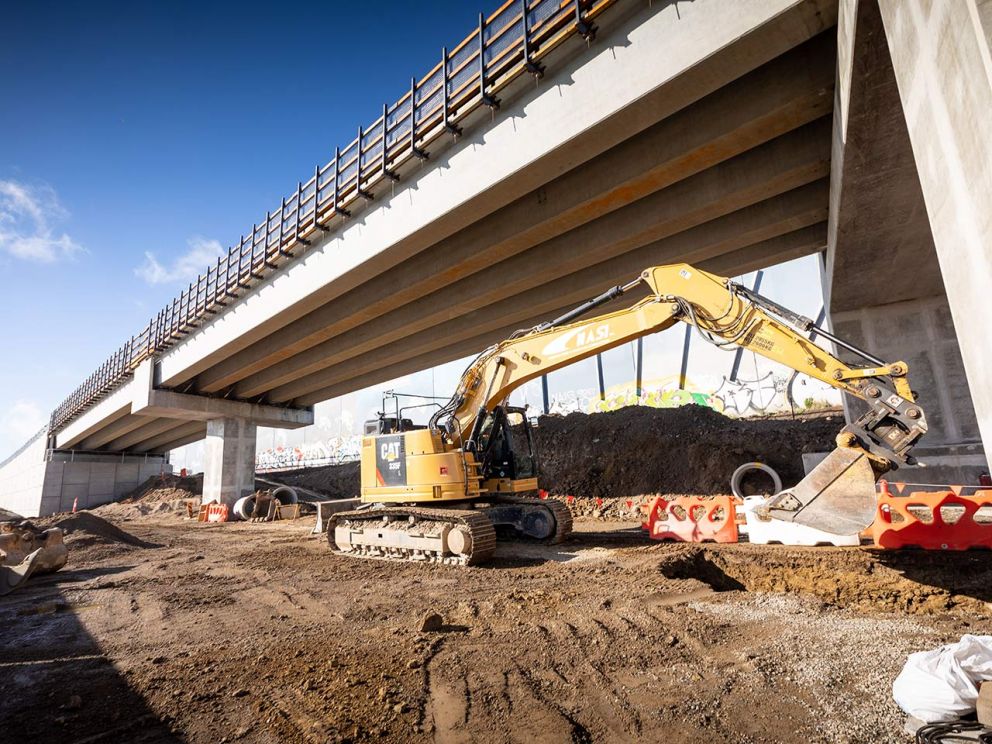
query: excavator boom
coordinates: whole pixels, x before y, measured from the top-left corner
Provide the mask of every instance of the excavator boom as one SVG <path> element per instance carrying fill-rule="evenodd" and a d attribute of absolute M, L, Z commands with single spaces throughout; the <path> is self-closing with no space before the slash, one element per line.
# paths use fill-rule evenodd
<path fill-rule="evenodd" d="M 431 429 L 440 433 L 449 446 L 471 452 L 478 450 L 483 425 L 514 389 L 532 379 L 643 336 L 664 330 L 680 322 L 691 324 L 705 340 L 720 347 L 737 346 L 762 355 L 865 401 L 869 410 L 839 433 L 836 449 L 796 487 L 775 495 L 765 506 L 767 515 L 841 534 L 852 534 L 869 525 L 874 513 L 875 482 L 881 474 L 911 461 L 909 451 L 926 431 L 926 420 L 908 385 L 904 362 L 887 364 L 817 327 L 818 334 L 869 364 L 852 367 L 803 335 L 814 328 L 813 322 L 729 280 L 682 263 L 646 269 L 635 281 L 615 287 L 554 320 L 520 332 L 484 351 L 464 373 L 454 397 L 431 418 Z M 583 315 L 638 288 L 646 288 L 649 294 L 627 308 L 579 321 Z"/>

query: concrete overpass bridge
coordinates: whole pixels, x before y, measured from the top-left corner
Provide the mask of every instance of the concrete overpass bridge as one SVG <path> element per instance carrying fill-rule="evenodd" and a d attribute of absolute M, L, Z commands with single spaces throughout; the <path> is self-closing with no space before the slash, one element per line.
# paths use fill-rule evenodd
<path fill-rule="evenodd" d="M 978 286 L 990 277 L 989 173 L 990 143 L 977 132 L 992 91 L 987 24 L 972 1 L 934 3 L 926 14 L 918 0 L 841 3 L 831 0 L 768 0 L 730 5 L 716 0 L 671 3 L 628 0 L 510 0 L 489 16 L 392 104 L 306 179 L 58 407 L 46 431 L 0 467 L 0 504 L 29 513 L 65 508 L 74 493 L 87 502 L 105 500 L 162 463 L 168 450 L 206 438 L 205 497 L 231 501 L 252 485 L 256 425 L 294 428 L 312 423 L 315 403 L 469 354 L 521 327 L 546 319 L 651 264 L 685 260 L 719 273 L 736 274 L 826 250 L 825 284 L 836 326 L 882 354 L 908 359 L 935 426 L 930 440 L 946 454 L 982 462 L 981 436 L 992 442 L 992 394 L 968 390 L 990 353 Z M 962 46 L 960 58 L 949 62 L 938 52 L 947 35 Z M 940 277 L 954 276 L 955 290 L 949 296 Z"/>

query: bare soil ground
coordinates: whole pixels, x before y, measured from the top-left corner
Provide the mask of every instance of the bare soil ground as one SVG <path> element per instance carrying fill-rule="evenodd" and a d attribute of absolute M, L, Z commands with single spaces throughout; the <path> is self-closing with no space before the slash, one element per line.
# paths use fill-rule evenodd
<path fill-rule="evenodd" d="M 182 521 L 169 511 L 118 504 L 71 518 L 69 566 L 0 600 L 0 733 L 10 741 L 271 742 L 383 741 L 442 742 L 784 742 L 906 742 L 901 715 L 891 700 L 890 685 L 908 653 L 957 639 L 964 631 L 987 632 L 992 613 L 992 555 L 739 545 L 707 546 L 650 543 L 636 524 L 579 520 L 575 537 L 561 546 L 503 543 L 493 565 L 471 569 L 397 564 L 333 556 L 321 538 L 307 536 L 313 520 L 266 524 L 199 524 Z M 426 612 L 440 612 L 445 623 L 438 632 L 419 632 Z"/>

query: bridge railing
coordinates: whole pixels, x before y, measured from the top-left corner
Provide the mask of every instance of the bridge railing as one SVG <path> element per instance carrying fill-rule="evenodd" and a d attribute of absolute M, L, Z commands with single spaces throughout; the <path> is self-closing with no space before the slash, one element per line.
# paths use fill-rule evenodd
<path fill-rule="evenodd" d="M 508 0 L 489 16 L 479 15 L 478 27 L 453 49 L 443 48 L 438 62 L 424 77 L 410 79 L 410 88 L 396 103 L 383 105 L 379 116 L 367 126 L 359 127 L 355 138 L 343 148 L 336 148 L 331 162 L 316 166 L 308 180 L 298 182 L 296 188 L 220 258 L 166 306 L 55 409 L 50 420 L 51 431 L 58 430 L 121 384 L 143 360 L 168 349 L 292 259 L 296 251 L 313 243 L 350 215 L 349 207 L 358 200 L 373 200 L 375 186 L 399 179 L 397 167 L 412 159 L 428 160 L 430 145 L 446 134 L 460 135 L 465 118 L 480 107 L 499 108 L 498 92 L 521 75 L 541 76 L 545 70 L 541 60 L 564 40 L 577 34 L 589 38 L 594 34 L 593 19 L 617 0 Z"/>

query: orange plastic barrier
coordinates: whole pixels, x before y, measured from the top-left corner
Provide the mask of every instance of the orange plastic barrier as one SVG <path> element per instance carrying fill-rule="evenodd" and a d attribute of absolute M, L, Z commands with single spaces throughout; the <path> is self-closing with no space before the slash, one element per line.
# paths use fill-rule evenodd
<path fill-rule="evenodd" d="M 206 522 L 224 522 L 228 521 L 228 505 L 212 503 L 207 506 Z"/>
<path fill-rule="evenodd" d="M 641 516 L 641 529 L 650 532 L 650 526 L 649 524 L 650 516 L 654 499 L 647 501 L 641 501 L 638 506 Z"/>
<path fill-rule="evenodd" d="M 992 520 L 992 490 L 981 490 L 971 495 L 960 495 L 952 491 L 932 492 L 913 492 L 906 496 L 893 495 L 884 486 L 879 494 L 875 520 L 872 526 L 872 537 L 876 547 L 889 548 L 914 547 L 936 550 L 964 550 L 972 548 L 992 548 L 992 522 L 977 522 L 974 515 L 984 506 Z M 951 507 L 946 514 L 941 510 L 946 507 Z"/>
<path fill-rule="evenodd" d="M 738 541 L 738 530 L 736 520 L 736 509 L 733 497 L 727 496 L 718 496 L 705 499 L 693 496 L 683 496 L 670 501 L 658 496 L 651 502 L 648 517 L 648 531 L 652 539 L 663 540 L 668 539 L 687 542 L 704 542 L 733 543 Z"/>

